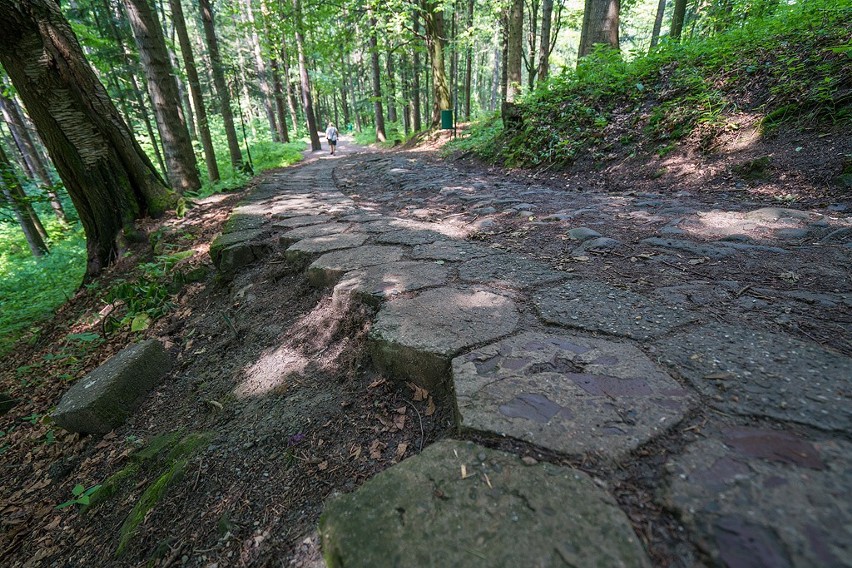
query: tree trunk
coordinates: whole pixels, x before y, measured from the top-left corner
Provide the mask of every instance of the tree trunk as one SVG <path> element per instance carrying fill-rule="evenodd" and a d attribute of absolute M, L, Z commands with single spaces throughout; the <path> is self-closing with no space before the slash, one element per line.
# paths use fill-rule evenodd
<path fill-rule="evenodd" d="M 263 102 L 270 128 L 271 135 L 274 141 L 279 142 L 283 140 L 277 124 L 274 99 L 269 84 L 266 68 L 262 54 L 259 39 L 255 25 L 255 19 L 251 4 L 251 0 L 243 0 L 246 18 L 250 29 L 250 41 L 252 45 L 260 90 L 263 96 Z"/>
<path fill-rule="evenodd" d="M 293 126 L 294 136 L 298 134 L 298 113 L 296 101 L 296 97 L 293 91 L 293 86 L 290 77 L 289 56 L 283 41 L 281 43 L 280 56 L 284 73 L 284 84 L 287 102 Z"/>
<path fill-rule="evenodd" d="M 369 33 L 369 47 L 371 63 L 372 96 L 374 107 L 374 120 L 377 142 L 386 142 L 386 136 L 383 112 L 381 98 L 381 85 L 379 59 L 377 44 L 376 31 L 377 22 L 370 9 L 368 9 L 370 30 Z"/>
<path fill-rule="evenodd" d="M 180 77 L 179 73 L 175 73 L 176 84 L 180 100 L 182 101 L 187 128 L 191 139 L 197 141 L 199 137 L 193 110 L 190 100 L 190 96 L 185 85 Z M 176 25 L 173 11 L 169 31 L 169 44 L 167 44 L 168 53 L 171 64 L 171 68 L 175 71 L 180 70 L 180 65 L 173 47 L 175 45 Z M 160 6 L 162 12 L 164 9 L 161 0 Z M 163 15 L 164 23 L 165 26 L 165 15 Z"/>
<path fill-rule="evenodd" d="M 675 0 L 670 31 L 670 37 L 676 40 L 679 40 L 682 34 L 687 4 L 687 0 Z"/>
<path fill-rule="evenodd" d="M 393 57 L 392 51 L 388 50 L 386 57 L 387 83 L 388 89 L 387 97 L 388 109 L 388 122 L 396 122 L 398 119 L 396 104 L 396 96 L 395 73 Z"/>
<path fill-rule="evenodd" d="M 304 46 L 303 19 L 300 0 L 292 0 L 294 10 L 295 22 L 295 36 L 298 55 L 299 70 L 303 105 L 306 117 L 307 126 L 311 143 L 311 147 L 313 151 L 321 150 L 321 146 L 317 130 L 317 126 L 314 114 L 309 76 Z"/>
<path fill-rule="evenodd" d="M 195 156 L 180 104 L 180 99 L 161 28 L 156 15 L 146 0 L 123 0 L 139 52 L 140 58 L 148 79 L 147 83 L 164 148 L 168 174 L 173 189 L 180 193 L 197 190 L 201 188 Z"/>
<path fill-rule="evenodd" d="M 457 90 L 458 84 L 458 52 L 457 29 L 457 1 L 453 0 L 453 5 L 449 46 L 450 50 L 450 70 L 449 83 L 451 103 L 451 107 L 455 115 L 458 108 L 458 94 Z"/>
<path fill-rule="evenodd" d="M 579 49 L 578 59 L 586 56 L 591 53 L 595 44 L 605 44 L 615 49 L 619 49 L 619 24 L 620 0 L 586 0 L 583 24 Z"/>
<path fill-rule="evenodd" d="M 287 112 L 285 107 L 284 94 L 280 76 L 279 66 L 277 58 L 273 57 L 270 60 L 270 67 L 271 71 L 273 92 L 277 117 L 276 126 L 277 124 L 279 140 L 284 143 L 289 143 L 290 140 L 287 123 Z"/>
<path fill-rule="evenodd" d="M 667 0 L 659 0 L 651 37 L 649 51 L 653 49 L 657 45 L 659 38 Z"/>
<path fill-rule="evenodd" d="M 551 49 L 551 26 L 553 7 L 553 0 L 543 0 L 542 5 L 542 18 L 540 48 L 540 57 L 538 67 L 538 81 L 541 82 L 547 79 L 549 75 L 549 57 Z"/>
<path fill-rule="evenodd" d="M 428 50 L 430 56 L 433 99 L 431 123 L 431 127 L 437 127 L 440 123 L 442 110 L 447 110 L 451 108 L 450 96 L 444 62 L 443 30 L 444 26 L 443 13 L 438 2 L 434 0 L 424 0 L 424 18 Z"/>
<path fill-rule="evenodd" d="M 352 112 L 354 116 L 355 126 L 358 133 L 363 132 L 360 111 L 355 95 L 356 91 L 355 84 L 352 78 L 350 67 L 349 59 L 347 54 L 343 62 L 346 81 L 351 98 Z"/>
<path fill-rule="evenodd" d="M 0 148 L 0 188 L 5 201 L 11 206 L 20 225 L 32 254 L 36 257 L 41 257 L 49 252 L 45 239 L 35 223 L 38 217 L 33 218 L 25 209 L 22 197 L 25 198 L 19 182 L 9 159 L 1 145 Z"/>
<path fill-rule="evenodd" d="M 525 66 L 527 70 L 528 88 L 530 92 L 534 87 L 536 77 L 537 66 L 536 59 L 538 12 L 540 5 L 539 0 L 533 0 L 529 2 L 530 9 L 528 15 L 529 28 L 527 37 L 529 53 L 525 60 Z"/>
<path fill-rule="evenodd" d="M 209 181 L 214 183 L 220 179 L 220 175 L 216 161 L 215 153 L 209 128 L 208 120 L 199 78 L 185 22 L 181 0 L 170 0 L 173 20 L 178 38 L 197 119 L 197 126 L 202 144 Z"/>
<path fill-rule="evenodd" d="M 501 37 L 502 41 L 501 48 L 501 83 L 500 87 L 501 93 L 501 107 L 507 101 L 508 69 L 508 40 L 509 36 L 508 29 L 508 11 L 505 11 L 501 17 Z"/>
<path fill-rule="evenodd" d="M 464 84 L 464 110 L 465 120 L 469 121 L 471 116 L 471 98 L 472 76 L 472 45 L 468 45 L 466 51 L 466 66 Z M 473 16 L 474 0 L 468 0 L 467 13 L 467 30 L 473 30 Z"/>
<path fill-rule="evenodd" d="M 421 70 L 420 53 L 416 46 L 413 50 L 413 62 L 412 77 L 413 89 L 412 112 L 413 116 L 412 125 L 413 132 L 418 132 L 422 130 L 421 113 L 421 93 L 420 76 Z M 413 16 L 413 26 L 415 33 L 419 33 L 420 25 L 416 9 Z"/>
<path fill-rule="evenodd" d="M 506 63 L 506 103 L 514 103 L 520 94 L 522 75 L 522 50 L 523 10 L 524 4 L 523 0 L 513 0 L 508 15 L 507 38 L 508 36 Z"/>
<path fill-rule="evenodd" d="M 0 60 L 20 95 L 75 205 L 87 236 L 87 278 L 91 278 L 120 255 L 119 241 L 123 230 L 145 213 L 157 215 L 175 203 L 175 198 L 133 138 L 130 131 L 86 60 L 81 48 L 57 4 L 51 0 L 0 1 L 0 20 L 8 24 L 0 39 Z"/>
<path fill-rule="evenodd" d="M 348 71 L 343 48 L 339 48 L 340 62 L 340 77 L 341 81 L 340 86 L 340 94 L 344 123 L 344 127 L 348 127 L 351 121 L 351 117 L 349 108 L 348 93 Z"/>
<path fill-rule="evenodd" d="M 214 17 L 209 0 L 198 0 L 199 7 L 205 34 L 209 56 L 211 63 L 214 85 L 215 85 L 220 105 L 220 109 L 228 145 L 231 164 L 235 173 L 242 168 L 242 156 L 234 124 L 233 114 L 231 108 L 230 93 L 225 78 L 224 70 L 220 55 L 218 41 L 215 31 Z"/>

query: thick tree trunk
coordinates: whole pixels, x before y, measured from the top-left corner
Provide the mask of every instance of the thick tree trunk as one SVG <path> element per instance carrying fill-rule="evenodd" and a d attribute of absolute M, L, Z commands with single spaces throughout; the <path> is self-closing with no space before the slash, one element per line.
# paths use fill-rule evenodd
<path fill-rule="evenodd" d="M 444 61 L 443 31 L 444 27 L 443 13 L 437 1 L 433 0 L 424 0 L 424 19 L 428 49 L 430 57 L 433 99 L 431 122 L 431 127 L 437 127 L 440 123 L 442 110 L 447 110 L 451 108 L 451 103 Z"/>
<path fill-rule="evenodd" d="M 551 26 L 553 7 L 553 0 L 542 0 L 542 19 L 540 45 L 540 56 L 538 66 L 538 81 L 541 82 L 547 79 L 549 75 L 549 58 L 551 50 Z"/>
<path fill-rule="evenodd" d="M 139 52 L 141 61 L 148 79 L 147 83 L 164 149 L 169 179 L 173 189 L 181 193 L 198 190 L 201 186 L 194 152 L 180 103 L 180 98 L 161 28 L 155 12 L 151 8 L 147 0 L 123 0 Z"/>
<path fill-rule="evenodd" d="M 202 144 L 208 177 L 211 183 L 220 180 L 220 175 L 216 161 L 215 153 L 209 128 L 208 120 L 199 78 L 181 4 L 181 0 L 170 0 L 172 15 L 179 43 L 197 119 L 198 134 Z"/>
<path fill-rule="evenodd" d="M 578 55 L 578 59 L 590 54 L 595 44 L 605 44 L 615 49 L 619 49 L 619 26 L 620 0 L 586 0 L 583 24 Z"/>
<path fill-rule="evenodd" d="M 520 94 L 522 71 L 522 52 L 523 10 L 524 4 L 523 0 L 512 0 L 508 17 L 507 35 L 506 78 L 506 103 L 514 103 Z"/>
<path fill-rule="evenodd" d="M 292 0 L 293 4 L 295 20 L 295 36 L 298 55 L 299 69 L 302 98 L 311 145 L 312 151 L 317 151 L 321 149 L 313 107 L 309 74 L 308 72 L 304 44 L 303 20 L 300 0 Z"/>
<path fill-rule="evenodd" d="M 119 257 L 121 232 L 144 213 L 159 214 L 175 203 L 175 198 L 133 138 L 132 134 L 89 65 L 70 27 L 53 0 L 6 0 L 0 3 L 0 20 L 7 24 L 0 38 L 0 60 L 18 91 L 75 205 L 87 236 L 87 278 L 97 275 L 108 263 Z"/>
<path fill-rule="evenodd" d="M 242 168 L 242 156 L 234 124 L 233 114 L 231 108 L 230 92 L 228 88 L 220 55 L 218 41 L 215 31 L 214 17 L 209 0 L 198 0 L 207 46 L 212 68 L 213 80 L 217 93 L 220 105 L 220 110 L 226 135 L 231 163 L 234 173 Z"/>
<path fill-rule="evenodd" d="M 372 95 L 374 107 L 374 122 L 377 142 L 386 142 L 386 135 L 382 105 L 381 80 L 380 75 L 379 58 L 377 45 L 376 30 L 377 23 L 376 18 L 372 16 L 372 12 L 368 8 L 368 13 L 371 14 L 369 20 L 370 29 L 369 34 L 369 46 L 371 66 L 371 75 Z"/>
<path fill-rule="evenodd" d="M 676 40 L 679 40 L 681 36 L 685 19 L 687 0 L 675 0 L 670 31 L 670 37 Z"/>

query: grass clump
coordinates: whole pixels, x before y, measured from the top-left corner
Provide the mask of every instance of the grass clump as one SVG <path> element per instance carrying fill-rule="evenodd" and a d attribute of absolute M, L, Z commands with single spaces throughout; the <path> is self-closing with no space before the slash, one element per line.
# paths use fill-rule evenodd
<path fill-rule="evenodd" d="M 840 7 L 831 0 L 811 0 L 793 5 L 780 6 L 772 16 L 755 17 L 742 26 L 709 38 L 663 43 L 656 49 L 627 63 L 618 52 L 602 48 L 580 62 L 577 70 L 569 69 L 541 84 L 518 103 L 523 119 L 521 128 L 500 130 L 492 117 L 470 131 L 466 141 L 455 142 L 452 147 L 512 166 L 531 166 L 569 163 L 582 154 L 599 159 L 618 145 L 639 143 L 629 134 L 640 130 L 648 144 L 662 156 L 674 149 L 676 142 L 700 128 L 712 133 L 728 128 L 728 116 L 741 109 L 760 114 L 765 132 L 781 124 L 817 124 L 835 126 L 852 124 L 849 93 L 852 86 L 852 42 L 847 26 L 852 9 Z"/>

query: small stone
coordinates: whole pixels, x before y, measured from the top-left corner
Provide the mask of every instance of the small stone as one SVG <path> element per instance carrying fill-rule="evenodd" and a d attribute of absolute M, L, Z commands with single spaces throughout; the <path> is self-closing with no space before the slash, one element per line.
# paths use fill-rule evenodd
<path fill-rule="evenodd" d="M 538 462 L 536 459 L 530 456 L 523 456 L 521 459 L 524 464 L 528 466 L 532 466 L 537 464 Z"/>

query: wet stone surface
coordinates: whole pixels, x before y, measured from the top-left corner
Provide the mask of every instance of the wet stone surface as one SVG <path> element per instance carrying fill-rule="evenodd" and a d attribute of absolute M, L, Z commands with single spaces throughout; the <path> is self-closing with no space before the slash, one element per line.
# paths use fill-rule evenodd
<path fill-rule="evenodd" d="M 784 335 L 719 324 L 710 324 L 661 341 L 657 344 L 660 360 L 688 380 L 718 408 L 741 415 L 762 416 L 801 423 L 825 430 L 852 431 L 852 408 L 848 396 L 849 381 L 852 376 L 852 359 Z"/>
<path fill-rule="evenodd" d="M 524 333 L 463 354 L 453 360 L 452 370 L 461 427 L 501 436 L 510 436 L 559 452 L 574 455 L 593 452 L 611 459 L 617 459 L 678 423 L 692 403 L 688 393 L 637 349 L 629 344 L 571 334 Z"/>
<path fill-rule="evenodd" d="M 698 320 L 697 316 L 677 306 L 668 306 L 640 295 L 613 287 L 601 282 L 573 280 L 558 286 L 537 290 L 532 297 L 542 319 L 548 323 L 589 331 L 599 332 L 636 339 L 646 339 L 664 334 L 677 327 Z"/>
<path fill-rule="evenodd" d="M 393 376 L 414 382 L 428 389 L 446 389 L 451 358 L 463 349 L 512 333 L 518 324 L 519 316 L 514 303 L 506 297 L 488 292 L 463 290 L 454 288 L 437 288 L 423 292 L 413 298 L 404 298 L 389 302 L 379 312 L 369 336 L 370 351 L 374 363 L 381 370 Z"/>
<path fill-rule="evenodd" d="M 769 566 L 776 567 L 807 567 L 852 566 L 852 504 L 849 499 L 852 489 L 852 445 L 844 441 L 811 441 L 792 433 L 754 428 L 738 427 L 705 434 L 713 437 L 689 445 L 683 454 L 670 460 L 666 466 L 667 476 L 663 497 L 667 505 L 678 513 L 692 532 L 695 539 L 718 564 L 735 567 Z"/>
<path fill-rule="evenodd" d="M 581 471 L 545 463 L 528 466 L 515 456 L 466 442 L 444 440 L 429 447 L 420 454 L 378 475 L 352 494 L 329 501 L 319 524 L 324 550 L 340 566 L 556 566 L 636 568 L 651 566 L 625 514 L 619 509 L 614 499 Z"/>

